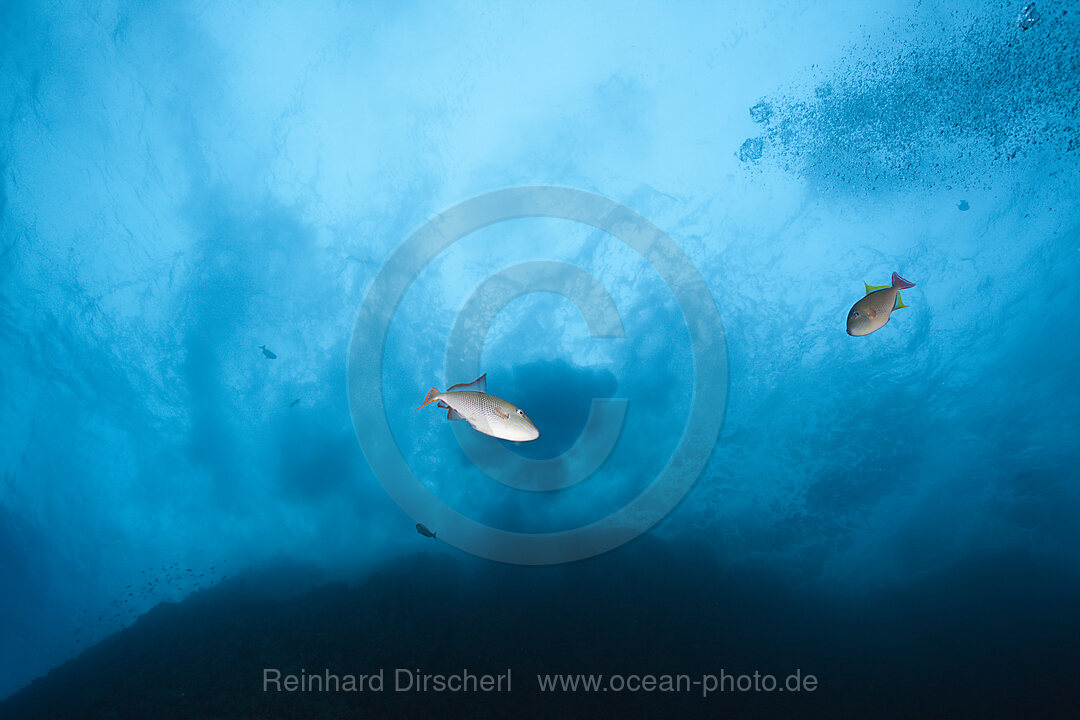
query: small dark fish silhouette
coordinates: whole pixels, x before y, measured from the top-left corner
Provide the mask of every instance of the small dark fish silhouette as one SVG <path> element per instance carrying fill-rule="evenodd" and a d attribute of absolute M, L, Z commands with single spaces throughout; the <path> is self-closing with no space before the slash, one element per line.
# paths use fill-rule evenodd
<path fill-rule="evenodd" d="M 290 403 L 288 407 L 291 409 L 300 403 L 300 398 L 297 398 Z"/>
<path fill-rule="evenodd" d="M 966 200 L 962 200 L 961 202 L 957 204 L 957 208 L 961 211 L 965 211 L 969 210 L 970 206 Z"/>
<path fill-rule="evenodd" d="M 431 531 L 422 523 L 416 524 L 416 529 L 418 533 L 426 537 L 429 537 L 437 540 L 436 533 Z"/>
<path fill-rule="evenodd" d="M 276 359 L 277 355 L 271 351 L 267 349 L 266 345 L 262 345 L 260 348 L 266 358 L 271 359 Z"/>

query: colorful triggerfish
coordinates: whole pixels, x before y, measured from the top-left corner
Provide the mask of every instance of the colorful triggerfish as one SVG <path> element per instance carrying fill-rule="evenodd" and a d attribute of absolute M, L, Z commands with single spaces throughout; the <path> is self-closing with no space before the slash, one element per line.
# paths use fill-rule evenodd
<path fill-rule="evenodd" d="M 519 442 L 536 440 L 539 436 L 539 431 L 528 417 L 524 411 L 511 403 L 486 393 L 486 374 L 471 383 L 454 385 L 444 393 L 435 388 L 431 389 L 419 409 L 434 401 L 438 401 L 438 407 L 448 408 L 447 418 L 451 420 L 467 420 L 475 430 L 497 438 Z"/>
<path fill-rule="evenodd" d="M 884 326 L 888 321 L 893 310 L 906 307 L 900 296 L 899 290 L 914 287 L 914 283 L 905 280 L 893 272 L 891 286 L 870 286 L 866 284 L 866 295 L 853 306 L 847 317 L 847 331 L 849 335 L 856 336 L 868 335 Z"/>
<path fill-rule="evenodd" d="M 426 537 L 429 537 L 437 540 L 436 533 L 428 529 L 425 525 L 421 523 L 417 523 L 415 527 L 418 533 Z"/>

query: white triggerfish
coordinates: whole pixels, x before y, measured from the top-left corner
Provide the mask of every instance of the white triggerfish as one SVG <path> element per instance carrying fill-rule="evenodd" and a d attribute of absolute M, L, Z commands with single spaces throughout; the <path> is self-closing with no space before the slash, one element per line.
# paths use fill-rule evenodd
<path fill-rule="evenodd" d="M 847 317 L 847 333 L 853 336 L 865 336 L 883 327 L 888 321 L 893 310 L 906 307 L 900 296 L 899 290 L 914 287 L 914 283 L 907 281 L 894 272 L 891 286 L 870 286 L 864 283 L 867 295 L 854 304 Z"/>
<path fill-rule="evenodd" d="M 509 402 L 486 393 L 486 374 L 471 383 L 454 385 L 444 393 L 435 388 L 431 389 L 419 409 L 434 401 L 438 401 L 438 407 L 448 408 L 447 418 L 451 420 L 466 420 L 477 431 L 498 438 L 517 442 L 530 441 L 539 438 L 539 431 L 522 409 Z"/>

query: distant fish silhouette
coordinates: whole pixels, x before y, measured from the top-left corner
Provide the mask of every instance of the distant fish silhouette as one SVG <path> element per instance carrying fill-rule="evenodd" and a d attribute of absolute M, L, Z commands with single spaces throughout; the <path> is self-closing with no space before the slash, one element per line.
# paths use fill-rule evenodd
<path fill-rule="evenodd" d="M 966 200 L 962 200 L 961 202 L 957 204 L 957 208 L 961 211 L 965 211 L 969 210 L 970 206 Z"/>
<path fill-rule="evenodd" d="M 416 529 L 418 533 L 426 537 L 429 537 L 437 540 L 436 533 L 431 531 L 422 523 L 416 524 Z"/>
<path fill-rule="evenodd" d="M 291 409 L 292 408 L 296 406 L 301 402 L 300 398 L 297 398 L 290 403 L 288 407 Z"/>
<path fill-rule="evenodd" d="M 260 348 L 266 358 L 271 359 L 276 359 L 277 355 L 271 351 L 267 349 L 266 345 L 262 345 Z"/>

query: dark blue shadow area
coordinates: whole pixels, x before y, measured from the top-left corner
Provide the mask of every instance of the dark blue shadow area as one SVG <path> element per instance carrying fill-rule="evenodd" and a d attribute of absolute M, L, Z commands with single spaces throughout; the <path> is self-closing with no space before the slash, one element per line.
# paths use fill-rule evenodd
<path fill-rule="evenodd" d="M 941 718 L 1059 717 L 1078 701 L 1073 672 L 1080 662 L 1080 617 L 1070 611 L 1080 600 L 1080 586 L 1021 550 L 969 558 L 899 589 L 880 590 L 841 600 L 796 587 L 767 573 L 723 567 L 711 551 L 696 545 L 667 546 L 645 538 L 602 558 L 562 567 L 526 569 L 426 553 L 404 557 L 355 582 L 320 583 L 320 573 L 299 563 L 275 565 L 229 580 L 182 603 L 158 606 L 130 627 L 0 704 L 0 718 L 298 717 L 353 714 L 424 717 L 445 715 L 448 701 L 455 716 L 572 717 L 624 715 L 632 717 L 691 716 Z M 607 678 L 643 674 L 688 676 L 682 692 L 540 692 L 537 675 L 584 672 Z M 395 692 L 396 672 L 500 674 L 511 671 L 512 693 Z M 266 667 L 288 674 L 384 675 L 382 692 L 263 692 L 261 684 Z M 792 674 L 815 677 L 812 691 L 804 684 L 798 692 L 737 691 L 735 683 L 751 682 L 755 672 L 785 683 Z M 702 677 L 727 684 L 703 697 Z"/>
<path fill-rule="evenodd" d="M 502 442 L 520 456 L 533 459 L 545 459 L 555 457 L 570 449 L 579 438 L 588 418 L 593 398 L 610 398 L 616 393 L 617 381 L 609 370 L 580 367 L 564 360 L 533 362 L 511 369 L 509 386 L 514 388 L 514 403 L 526 411 L 542 434 L 539 439 L 526 443 L 514 443 Z"/>
<path fill-rule="evenodd" d="M 334 430 L 316 423 L 310 423 L 310 416 L 307 423 L 301 417 L 287 424 L 280 440 L 281 465 L 279 481 L 284 493 L 300 502 L 322 500 L 338 492 L 355 478 L 359 453 L 353 433 L 347 428 Z"/>
<path fill-rule="evenodd" d="M 42 574 L 35 561 L 46 549 L 46 538 L 40 528 L 33 527 L 24 519 L 4 508 L 0 507 L 0 576 L 12 587 L 40 587 L 42 580 Z M 14 637 L 18 629 L 16 620 L 27 607 L 29 598 L 9 595 L 7 599 L 12 611 L 0 614 L 0 632 L 6 637 Z"/>

